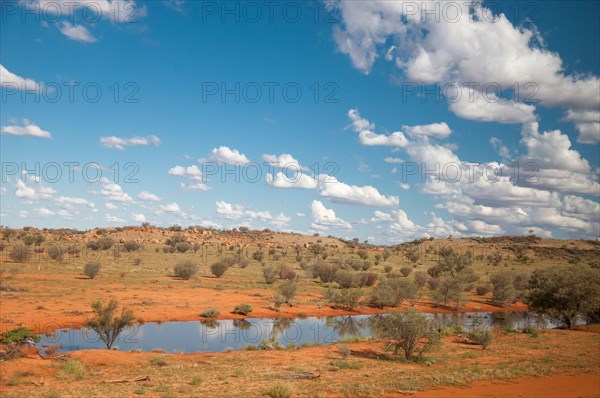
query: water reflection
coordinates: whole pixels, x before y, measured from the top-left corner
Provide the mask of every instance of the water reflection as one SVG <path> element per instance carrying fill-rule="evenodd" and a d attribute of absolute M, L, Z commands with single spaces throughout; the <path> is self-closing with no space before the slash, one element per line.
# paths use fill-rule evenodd
<path fill-rule="evenodd" d="M 282 346 L 311 344 L 330 344 L 357 337 L 369 337 L 377 335 L 377 320 L 386 315 L 359 315 L 319 318 L 310 318 L 294 319 L 284 318 L 270 319 L 208 320 L 183 322 L 146 323 L 142 325 L 135 325 L 121 334 L 116 344 L 121 351 L 133 350 L 150 351 L 159 348 L 167 352 L 216 352 L 243 349 L 249 345 L 259 346 L 263 341 L 274 343 Z M 454 313 L 450 314 L 427 314 L 440 329 L 459 326 L 468 331 L 477 326 L 510 329 L 523 328 L 528 326 L 536 328 L 550 328 L 556 326 L 543 317 L 533 313 Z M 40 349 L 44 351 L 44 346 L 59 345 L 63 346 L 63 352 L 84 349 L 100 349 L 104 347 L 96 334 L 88 329 L 65 329 L 42 337 L 39 343 Z"/>

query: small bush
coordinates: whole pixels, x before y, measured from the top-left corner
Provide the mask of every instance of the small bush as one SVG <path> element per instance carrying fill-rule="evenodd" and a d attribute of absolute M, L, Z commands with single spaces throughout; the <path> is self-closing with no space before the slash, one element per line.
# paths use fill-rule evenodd
<path fill-rule="evenodd" d="M 142 246 L 138 243 L 134 241 L 128 241 L 123 244 L 123 250 L 127 252 L 129 252 L 138 251 L 141 247 Z"/>
<path fill-rule="evenodd" d="M 257 261 L 262 262 L 262 261 L 264 258 L 264 254 L 262 251 L 258 250 L 252 254 L 252 258 Z"/>
<path fill-rule="evenodd" d="M 57 377 L 63 380 L 81 380 L 85 377 L 86 371 L 85 365 L 78 359 L 68 359 L 59 363 Z"/>
<path fill-rule="evenodd" d="M 99 241 L 91 241 L 87 243 L 86 247 L 91 250 L 95 251 L 100 250 L 100 244 L 97 242 Z"/>
<path fill-rule="evenodd" d="M 51 246 L 47 249 L 47 253 L 50 258 L 56 261 L 61 261 L 63 258 L 63 251 L 61 247 L 57 246 Z"/>
<path fill-rule="evenodd" d="M 168 364 L 165 359 L 164 356 L 157 356 L 159 357 L 154 357 L 150 359 L 150 363 L 154 366 L 157 366 L 162 367 L 168 365 Z"/>
<path fill-rule="evenodd" d="M 373 286 L 376 282 L 378 278 L 378 277 L 377 273 L 371 272 L 363 272 L 358 275 L 357 282 L 358 287 L 362 287 L 366 286 L 369 287 Z"/>
<path fill-rule="evenodd" d="M 405 313 L 395 312 L 384 317 L 376 319 L 374 326 L 376 334 L 380 337 L 391 341 L 389 348 L 393 349 L 395 355 L 402 349 L 405 359 L 410 360 L 417 360 L 421 358 L 424 353 L 428 351 L 439 342 L 439 335 L 434 321 L 428 318 L 423 314 L 411 309 Z"/>
<path fill-rule="evenodd" d="M 213 263 L 210 267 L 211 271 L 215 277 L 219 278 L 226 272 L 229 267 L 225 262 L 220 261 Z"/>
<path fill-rule="evenodd" d="M 220 314 L 220 312 L 218 310 L 214 309 L 209 309 L 202 312 L 201 316 L 205 318 L 217 318 Z"/>
<path fill-rule="evenodd" d="M 71 255 L 76 255 L 80 253 L 80 249 L 78 246 L 74 245 L 71 245 L 67 247 L 66 252 Z"/>
<path fill-rule="evenodd" d="M 25 327 L 19 327 L 5 332 L 0 335 L 0 343 L 5 344 L 16 343 L 20 343 L 24 341 L 29 338 L 36 342 L 40 340 L 40 336 L 33 333 L 33 331 Z"/>
<path fill-rule="evenodd" d="M 297 286 L 296 282 L 290 280 L 286 282 L 279 286 L 278 290 L 280 295 L 285 299 L 285 303 L 290 304 L 290 300 L 295 296 L 297 288 Z"/>
<path fill-rule="evenodd" d="M 98 274 L 100 272 L 101 264 L 98 262 L 89 262 L 85 264 L 84 269 L 84 274 L 90 278 L 90 279 L 94 279 Z"/>
<path fill-rule="evenodd" d="M 479 296 L 484 296 L 488 294 L 490 290 L 489 286 L 487 285 L 480 285 L 476 287 L 476 294 Z"/>
<path fill-rule="evenodd" d="M 295 280 L 297 276 L 295 271 L 290 267 L 286 265 L 282 265 L 280 268 L 279 273 L 279 278 L 292 281 L 290 280 Z"/>
<path fill-rule="evenodd" d="M 191 246 L 186 242 L 181 242 L 176 245 L 176 250 L 181 253 L 184 253 L 190 250 Z"/>
<path fill-rule="evenodd" d="M 134 314 L 130 309 L 123 307 L 120 315 L 117 315 L 118 302 L 114 299 L 112 299 L 104 306 L 101 301 L 97 301 L 91 304 L 94 312 L 94 317 L 86 320 L 84 326 L 93 330 L 97 333 L 99 337 L 105 344 L 108 350 L 111 348 L 121 332 L 132 324 L 135 318 Z"/>
<path fill-rule="evenodd" d="M 355 287 L 356 285 L 357 274 L 355 272 L 344 270 L 339 270 L 336 274 L 335 278 L 335 282 L 338 283 L 339 286 L 343 288 L 348 288 Z"/>
<path fill-rule="evenodd" d="M 293 396 L 294 390 L 292 386 L 286 383 L 281 382 L 277 382 L 264 391 L 265 395 L 271 398 L 289 398 Z"/>
<path fill-rule="evenodd" d="M 326 283 L 333 282 L 337 273 L 339 269 L 338 265 L 333 264 L 321 263 L 317 263 L 314 267 L 315 274 L 317 275 L 322 282 Z"/>
<path fill-rule="evenodd" d="M 358 256 L 362 259 L 365 260 L 369 257 L 367 250 L 363 249 L 361 249 L 357 251 Z"/>
<path fill-rule="evenodd" d="M 233 312 L 234 314 L 247 315 L 251 312 L 252 312 L 252 308 L 250 305 L 246 304 L 240 304 L 235 306 Z"/>
<path fill-rule="evenodd" d="M 403 267 L 400 269 L 400 273 L 405 277 L 408 277 L 412 271 L 412 268 L 410 267 Z"/>
<path fill-rule="evenodd" d="M 334 289 L 330 288 L 326 290 L 325 295 L 326 300 L 328 301 L 336 307 L 340 307 L 345 309 L 351 311 L 358 305 L 362 296 L 362 292 L 361 289 Z"/>
<path fill-rule="evenodd" d="M 278 275 L 277 271 L 274 266 L 269 265 L 268 266 L 264 266 L 262 270 L 265 281 L 268 284 L 273 284 L 277 279 Z"/>
<path fill-rule="evenodd" d="M 349 346 L 345 345 L 341 344 L 343 345 L 338 345 L 337 350 L 338 354 L 344 359 L 348 358 L 350 356 L 351 352 L 351 350 Z"/>
<path fill-rule="evenodd" d="M 386 273 L 390 273 L 393 269 L 394 268 L 390 265 L 385 265 L 384 268 L 384 272 Z"/>
<path fill-rule="evenodd" d="M 97 242 L 100 250 L 107 250 L 111 248 L 113 246 L 114 242 L 114 241 L 112 238 L 108 237 L 101 237 Z"/>
<path fill-rule="evenodd" d="M 22 262 L 26 262 L 29 258 L 30 256 L 30 252 L 28 247 L 24 245 L 18 245 L 13 248 L 13 249 L 9 255 L 9 257 L 12 261 L 22 263 Z"/>
<path fill-rule="evenodd" d="M 476 328 L 471 332 L 469 333 L 468 337 L 476 344 L 481 346 L 484 351 L 492 342 L 493 338 L 492 334 L 490 330 L 486 328 Z"/>
<path fill-rule="evenodd" d="M 245 268 L 249 266 L 250 262 L 246 259 L 244 258 L 239 261 L 238 264 L 240 268 Z"/>
<path fill-rule="evenodd" d="M 414 273 L 414 280 L 418 287 L 421 288 L 426 284 L 429 278 L 428 274 L 424 271 L 418 271 Z"/>
<path fill-rule="evenodd" d="M 194 262 L 190 261 L 184 261 L 176 264 L 174 268 L 174 273 L 177 277 L 182 279 L 187 280 L 198 273 L 198 266 Z"/>

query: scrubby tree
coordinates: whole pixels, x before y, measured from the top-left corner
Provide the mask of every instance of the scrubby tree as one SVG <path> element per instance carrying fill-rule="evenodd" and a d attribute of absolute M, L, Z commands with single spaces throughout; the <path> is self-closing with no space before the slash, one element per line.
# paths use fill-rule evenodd
<path fill-rule="evenodd" d="M 297 285 L 295 281 L 290 281 L 285 282 L 278 287 L 278 291 L 279 293 L 283 298 L 285 303 L 292 305 L 291 304 L 291 299 L 295 296 L 297 288 Z"/>
<path fill-rule="evenodd" d="M 10 242 L 10 238 L 16 235 L 16 231 L 10 228 L 4 228 L 2 231 L 2 235 L 4 240 L 5 239 L 9 244 Z"/>
<path fill-rule="evenodd" d="M 370 300 L 371 305 L 378 308 L 399 306 L 404 300 L 414 300 L 418 294 L 419 288 L 414 282 L 401 278 L 395 278 L 387 277 L 380 281 L 376 287 L 372 289 Z"/>
<path fill-rule="evenodd" d="M 344 289 L 340 289 L 328 288 L 325 292 L 325 299 L 335 306 L 343 308 L 351 312 L 359 303 L 362 296 L 362 290 L 358 288 Z"/>
<path fill-rule="evenodd" d="M 507 303 L 512 302 L 515 300 L 517 292 L 514 286 L 514 273 L 510 271 L 502 271 L 491 276 L 490 280 L 492 288 L 492 302 L 497 305 L 503 305 Z"/>
<path fill-rule="evenodd" d="M 392 253 L 389 249 L 385 248 L 382 254 L 383 259 L 384 263 L 391 255 Z"/>
<path fill-rule="evenodd" d="M 117 313 L 118 303 L 115 299 L 111 299 L 105 306 L 101 301 L 97 301 L 92 304 L 92 308 L 94 312 L 94 317 L 85 321 L 85 327 L 89 328 L 95 331 L 106 346 L 110 350 L 120 334 L 124 329 L 132 324 L 135 318 L 133 312 L 129 309 L 123 307 L 119 316 Z"/>
<path fill-rule="evenodd" d="M 450 303 L 454 303 L 454 308 L 458 309 L 462 303 L 464 287 L 460 280 L 449 276 L 443 276 L 439 278 L 435 278 L 437 286 L 431 292 L 432 297 L 437 304 L 442 304 L 446 306 Z"/>
<path fill-rule="evenodd" d="M 348 288 L 355 287 L 357 283 L 357 275 L 355 272 L 346 270 L 339 270 L 336 274 L 335 278 L 335 282 L 337 282 L 340 287 L 344 288 Z"/>
<path fill-rule="evenodd" d="M 406 360 L 417 360 L 421 358 L 423 354 L 430 350 L 433 346 L 439 342 L 440 336 L 436 326 L 433 320 L 429 319 L 423 314 L 413 309 L 406 312 L 395 312 L 386 316 L 375 318 L 374 323 L 376 333 L 380 338 L 389 340 L 390 342 L 388 347 L 392 349 L 395 355 L 402 351 Z"/>
<path fill-rule="evenodd" d="M 461 254 L 450 248 L 444 248 L 440 250 L 438 261 L 435 266 L 429 269 L 428 272 L 432 277 L 438 277 L 444 274 L 449 274 L 452 278 L 456 278 L 460 277 L 462 273 L 470 269 L 472 262 L 471 255 L 468 253 Z"/>
<path fill-rule="evenodd" d="M 577 317 L 586 315 L 600 310 L 600 270 L 591 268 L 587 266 L 579 266 L 566 268 L 562 266 L 553 266 L 551 267 L 538 269 L 534 271 L 529 281 L 529 290 L 526 296 L 526 301 L 531 310 L 545 314 L 560 326 L 571 328 L 575 326 Z"/>
<path fill-rule="evenodd" d="M 53 245 L 49 247 L 48 247 L 46 251 L 49 257 L 54 260 L 57 261 L 62 261 L 63 257 L 63 249 L 59 246 Z"/>
<path fill-rule="evenodd" d="M 186 239 L 180 234 L 175 234 L 167 239 L 165 242 L 166 244 L 170 246 L 175 247 L 177 246 L 177 244 L 185 242 L 187 243 Z"/>
<path fill-rule="evenodd" d="M 416 271 L 414 274 L 414 280 L 418 287 L 421 288 L 425 285 L 429 277 L 425 271 Z"/>
<path fill-rule="evenodd" d="M 25 262 L 29 259 L 30 255 L 30 251 L 28 247 L 25 245 L 16 245 L 18 246 L 14 246 L 10 254 L 9 253 L 9 257 L 12 261 L 21 263 Z"/>
<path fill-rule="evenodd" d="M 272 284 L 276 281 L 278 277 L 278 273 L 276 268 L 271 265 L 267 265 L 262 268 L 262 272 L 266 283 L 268 284 Z"/>

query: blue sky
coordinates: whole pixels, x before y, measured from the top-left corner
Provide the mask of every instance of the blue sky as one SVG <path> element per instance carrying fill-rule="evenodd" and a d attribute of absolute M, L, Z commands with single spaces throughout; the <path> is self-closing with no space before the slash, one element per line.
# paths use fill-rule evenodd
<path fill-rule="evenodd" d="M 543 236 L 597 238 L 600 231 L 598 169 L 600 161 L 599 3 L 584 1 L 568 7 L 560 2 L 434 2 L 426 4 L 408 1 L 254 2 L 91 0 L 73 2 L 29 0 L 2 3 L 0 60 L 2 188 L 1 224 L 10 226 L 71 227 L 122 226 L 142 223 L 264 228 L 355 237 L 381 243 L 394 243 L 423 236 L 525 234 L 532 230 Z M 459 86 L 460 100 L 450 90 Z"/>

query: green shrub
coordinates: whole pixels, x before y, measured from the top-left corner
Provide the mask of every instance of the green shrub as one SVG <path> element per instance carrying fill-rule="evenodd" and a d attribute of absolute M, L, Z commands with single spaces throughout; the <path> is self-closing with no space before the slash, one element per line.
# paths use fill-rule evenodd
<path fill-rule="evenodd" d="M 380 338 L 391 340 L 390 348 L 392 348 L 395 355 L 402 349 L 405 359 L 410 360 L 417 360 L 421 358 L 423 354 L 430 350 L 433 346 L 439 342 L 439 335 L 434 321 L 428 318 L 423 314 L 412 309 L 406 312 L 395 312 L 386 316 L 375 318 L 373 325 L 376 333 Z"/>
<path fill-rule="evenodd" d="M 105 343 L 107 349 L 110 349 L 122 331 L 133 323 L 135 318 L 133 312 L 129 309 L 123 307 L 120 315 L 117 315 L 118 302 L 114 299 L 112 299 L 104 306 L 101 301 L 97 301 L 92 304 L 92 308 L 94 312 L 94 317 L 89 319 L 85 322 L 84 326 L 93 330 L 98 334 L 100 339 Z"/>
<path fill-rule="evenodd" d="M 371 272 L 363 272 L 359 274 L 358 275 L 357 281 L 357 285 L 358 287 L 362 287 L 366 286 L 369 287 L 373 286 L 376 282 L 378 278 L 378 277 L 377 273 Z"/>
<path fill-rule="evenodd" d="M 314 270 L 316 275 L 322 282 L 326 283 L 333 282 L 339 269 L 338 265 L 331 263 L 316 263 L 314 266 Z"/>
<path fill-rule="evenodd" d="M 477 327 L 472 330 L 468 335 L 468 338 L 472 340 L 476 344 L 481 346 L 484 351 L 492 342 L 493 338 L 492 332 L 486 328 L 481 328 Z"/>
<path fill-rule="evenodd" d="M 389 307 L 395 307 L 401 304 L 405 300 L 416 300 L 417 297 L 420 290 L 414 282 L 401 278 L 395 278 L 389 277 L 384 279 L 372 290 L 370 300 L 370 305 L 378 308 Z"/>
<path fill-rule="evenodd" d="M 210 267 L 211 271 L 215 277 L 219 278 L 226 272 L 229 267 L 228 266 L 225 262 L 220 261 L 213 263 Z"/>
<path fill-rule="evenodd" d="M 153 366 L 157 366 L 162 367 L 168 365 L 168 364 L 165 359 L 164 356 L 161 355 L 161 356 L 151 358 L 150 361 L 150 362 Z"/>
<path fill-rule="evenodd" d="M 214 309 L 209 309 L 202 312 L 201 316 L 205 318 L 217 318 L 220 314 L 220 312 L 218 310 Z"/>
<path fill-rule="evenodd" d="M 187 280 L 198 273 L 198 265 L 193 262 L 189 260 L 177 263 L 174 268 L 174 273 L 177 277 L 182 279 Z"/>
<path fill-rule="evenodd" d="M 251 312 L 252 312 L 252 308 L 250 305 L 246 304 L 240 304 L 235 306 L 233 312 L 234 314 L 247 315 Z"/>
<path fill-rule="evenodd" d="M 340 307 L 349 311 L 352 311 L 359 303 L 362 296 L 362 289 L 338 289 L 328 288 L 325 292 L 325 297 L 327 301 L 328 301 L 336 307 Z"/>
<path fill-rule="evenodd" d="M 74 380 L 78 381 L 83 379 L 87 373 L 86 368 L 82 361 L 78 359 L 68 359 L 59 363 L 57 377 L 63 380 Z"/>
<path fill-rule="evenodd" d="M 386 273 L 390 273 L 393 269 L 394 268 L 390 265 L 385 265 L 384 268 L 384 272 Z"/>
<path fill-rule="evenodd" d="M 424 287 L 427 282 L 429 278 L 428 274 L 424 271 L 416 271 L 413 275 L 414 280 L 417 286 L 420 288 Z"/>
<path fill-rule="evenodd" d="M 265 390 L 264 394 L 271 398 L 289 398 L 293 396 L 294 391 L 293 387 L 289 384 L 281 382 L 277 382 Z"/>
<path fill-rule="evenodd" d="M 262 270 L 263 275 L 266 283 L 268 284 L 272 284 L 276 281 L 278 277 L 278 273 L 274 266 L 269 265 L 263 267 Z"/>
<path fill-rule="evenodd" d="M 361 259 L 366 260 L 369 256 L 367 250 L 363 249 L 359 249 L 357 252 L 357 254 Z"/>
<path fill-rule="evenodd" d="M 27 339 L 31 339 L 36 342 L 40 340 L 40 337 L 31 330 L 25 327 L 19 327 L 5 332 L 0 335 L 0 343 L 4 344 L 17 343 L 21 343 Z"/>
<path fill-rule="evenodd" d="M 581 265 L 576 267 L 551 266 L 553 267 L 535 269 L 529 281 L 529 288 L 526 300 L 531 310 L 545 314 L 556 323 L 563 327 L 571 328 L 575 326 L 577 317 L 595 313 L 600 310 L 600 270 Z"/>
<path fill-rule="evenodd" d="M 297 286 L 296 282 L 292 281 L 287 281 L 280 285 L 278 289 L 279 293 L 285 300 L 284 302 L 290 304 L 290 300 L 295 296 L 297 288 Z"/>
<path fill-rule="evenodd" d="M 344 270 L 339 270 L 335 276 L 335 281 L 341 288 L 346 288 L 356 287 L 357 275 L 355 272 Z"/>
<path fill-rule="evenodd" d="M 514 286 L 514 273 L 510 271 L 502 271 L 491 276 L 490 281 L 492 285 L 492 302 L 497 305 L 503 305 L 506 303 L 511 302 L 515 300 L 517 294 L 516 290 Z"/>
<path fill-rule="evenodd" d="M 403 267 L 400 269 L 400 273 L 405 277 L 408 277 L 412 271 L 412 268 L 410 267 Z"/>
<path fill-rule="evenodd" d="M 94 279 L 98 274 L 99 273 L 101 268 L 101 264 L 98 262 L 89 262 L 85 264 L 84 269 L 84 274 L 90 278 L 90 279 Z"/>

